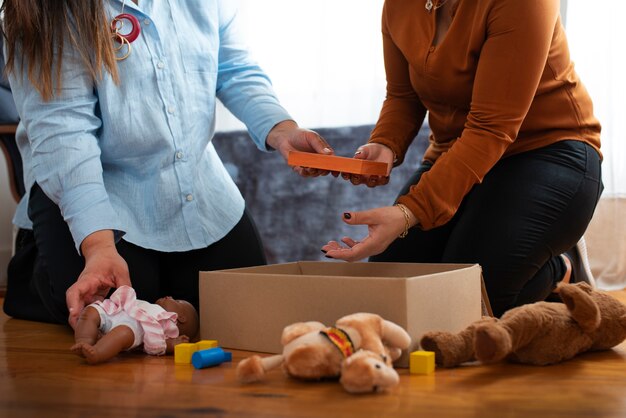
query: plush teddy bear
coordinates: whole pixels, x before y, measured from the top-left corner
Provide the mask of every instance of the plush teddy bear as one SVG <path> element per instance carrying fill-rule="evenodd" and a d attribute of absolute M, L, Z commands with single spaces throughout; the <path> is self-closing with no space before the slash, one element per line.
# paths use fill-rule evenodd
<path fill-rule="evenodd" d="M 583 352 L 610 349 L 626 339 L 626 306 L 608 294 L 593 290 L 586 282 L 575 284 L 559 284 L 555 290 L 560 296 L 564 303 L 546 302 L 539 302 L 514 308 L 504 314 L 500 320 L 493 318 L 485 318 L 474 323 L 464 330 L 457 334 L 445 332 L 428 332 L 421 339 L 421 345 L 423 349 L 435 352 L 436 362 L 445 367 L 452 367 L 468 361 L 478 360 L 483 363 L 491 363 L 506 359 L 513 362 L 536 365 L 547 365 L 570 359 Z"/>
<path fill-rule="evenodd" d="M 267 372 L 280 366 L 288 376 L 300 379 L 313 380 L 341 377 L 340 382 L 349 393 L 381 392 L 398 384 L 400 378 L 391 364 L 410 346 L 411 340 L 407 332 L 398 325 L 375 314 L 367 313 L 357 313 L 343 317 L 337 321 L 334 327 L 328 327 L 319 322 L 303 322 L 290 325 L 283 330 L 281 341 L 283 348 L 282 354 L 263 358 L 255 355 L 240 362 L 237 367 L 237 375 L 240 382 L 248 383 L 262 380 Z"/>

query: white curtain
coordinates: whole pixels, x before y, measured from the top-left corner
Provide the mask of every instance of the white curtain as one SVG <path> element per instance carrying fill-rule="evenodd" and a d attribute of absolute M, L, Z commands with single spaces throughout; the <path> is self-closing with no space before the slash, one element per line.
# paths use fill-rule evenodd
<path fill-rule="evenodd" d="M 255 58 L 270 77 L 281 102 L 301 126 L 309 128 L 353 126 L 375 123 L 385 94 L 385 77 L 382 52 L 381 19 L 383 0 L 262 0 L 239 0 L 239 14 L 246 42 Z M 220 105 L 218 109 L 217 129 L 222 131 L 245 128 Z"/>
<path fill-rule="evenodd" d="M 626 213 L 626 79 L 623 72 L 626 67 L 626 26 L 623 21 L 626 11 L 626 0 L 602 0 L 598 2 L 579 0 L 567 1 L 566 26 L 571 52 L 576 68 L 593 99 L 595 112 L 602 124 L 603 179 L 605 190 L 591 225 L 586 235 L 593 271 L 601 288 L 608 289 L 621 289 L 626 287 L 626 222 L 623 217 Z"/>
<path fill-rule="evenodd" d="M 281 102 L 302 126 L 312 128 L 350 126 L 375 123 L 384 95 L 385 81 L 380 30 L 380 17 L 384 0 L 296 0 L 240 0 L 240 17 L 246 40 L 253 54 L 270 76 Z M 586 236 L 593 270 L 600 286 L 605 289 L 626 288 L 626 221 L 622 220 L 622 214 L 626 214 L 626 78 L 622 75 L 626 64 L 626 26 L 623 21 L 626 11 L 626 0 L 603 0 L 596 2 L 585 0 L 560 0 L 574 64 L 594 101 L 596 114 L 603 126 L 602 137 L 604 194 Z M 225 131 L 245 128 L 220 105 L 218 109 L 217 129 Z"/>

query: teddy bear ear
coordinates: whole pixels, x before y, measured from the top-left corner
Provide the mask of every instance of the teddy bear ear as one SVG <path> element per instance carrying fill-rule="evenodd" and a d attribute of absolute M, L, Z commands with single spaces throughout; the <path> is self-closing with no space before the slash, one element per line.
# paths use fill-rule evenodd
<path fill-rule="evenodd" d="M 575 284 L 582 290 L 589 294 L 591 294 L 594 290 L 594 289 L 589 283 L 585 282 L 580 282 Z"/>

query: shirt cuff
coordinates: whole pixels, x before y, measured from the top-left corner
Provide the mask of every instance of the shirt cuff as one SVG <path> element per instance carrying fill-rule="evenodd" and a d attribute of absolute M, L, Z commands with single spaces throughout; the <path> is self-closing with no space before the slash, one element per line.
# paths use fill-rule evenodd
<path fill-rule="evenodd" d="M 286 120 L 294 120 L 285 109 L 276 102 L 265 102 L 259 103 L 255 106 L 255 110 L 252 116 L 248 118 L 244 121 L 252 138 L 258 149 L 265 151 L 270 151 L 266 144 L 266 140 L 269 133 L 277 124 Z"/>
<path fill-rule="evenodd" d="M 105 230 L 113 230 L 116 243 L 125 234 L 118 217 L 110 202 L 107 194 L 102 186 L 86 185 L 81 185 L 66 192 L 61 200 L 59 205 L 65 221 L 68 225 L 71 234 L 74 240 L 77 252 L 81 255 L 80 246 L 85 238 L 96 231 Z"/>

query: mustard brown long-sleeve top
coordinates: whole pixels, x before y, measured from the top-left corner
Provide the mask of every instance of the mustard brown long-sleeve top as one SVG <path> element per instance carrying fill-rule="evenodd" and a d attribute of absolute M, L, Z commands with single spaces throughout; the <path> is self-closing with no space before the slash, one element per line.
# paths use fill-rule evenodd
<path fill-rule="evenodd" d="M 559 14 L 559 0 L 460 0 L 452 10 L 453 16 L 448 32 L 437 46 L 432 46 L 435 35 L 436 16 L 441 10 L 425 11 L 424 0 L 385 0 L 382 21 L 384 55 L 387 78 L 387 96 L 369 141 L 388 145 L 396 154 L 397 164 L 401 163 L 408 147 L 422 124 L 427 112 L 432 133 L 424 159 L 435 164 L 407 194 L 399 198 L 415 215 L 421 228 L 427 230 L 444 224 L 452 218 L 465 196 L 501 158 L 546 146 L 562 140 L 572 139 L 586 142 L 600 152 L 600 124 L 594 116 L 592 103 L 571 62 L 566 38 Z"/>

